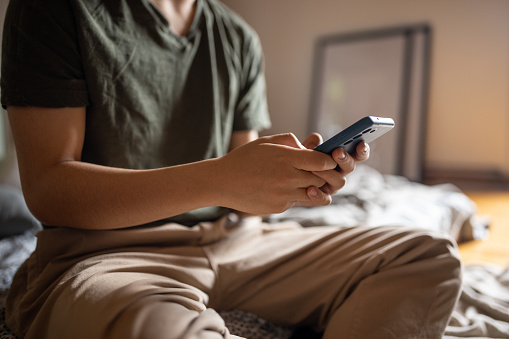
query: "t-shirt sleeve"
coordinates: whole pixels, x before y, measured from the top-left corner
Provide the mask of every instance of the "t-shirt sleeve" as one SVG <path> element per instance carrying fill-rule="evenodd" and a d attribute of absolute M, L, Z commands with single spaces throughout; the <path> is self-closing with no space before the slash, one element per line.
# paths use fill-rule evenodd
<path fill-rule="evenodd" d="M 38 0 L 11 0 L 5 18 L 2 52 L 1 81 L 1 102 L 4 107 L 9 106 L 68 107 L 79 107 L 88 105 L 89 101 L 80 54 L 76 25 L 71 7 L 67 0 L 42 1 Z"/>
<path fill-rule="evenodd" d="M 246 45 L 244 49 L 242 74 L 241 75 L 241 88 L 239 98 L 236 109 L 233 130 L 261 130 L 269 128 L 271 125 L 267 102 L 266 91 L 266 84 L 264 72 L 264 64 L 262 48 L 257 35 L 253 33 Z"/>

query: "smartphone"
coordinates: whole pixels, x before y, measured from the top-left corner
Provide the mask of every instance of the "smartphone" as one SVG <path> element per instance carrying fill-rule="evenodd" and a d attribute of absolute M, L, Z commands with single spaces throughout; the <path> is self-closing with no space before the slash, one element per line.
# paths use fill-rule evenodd
<path fill-rule="evenodd" d="M 334 149 L 341 147 L 350 154 L 354 153 L 357 145 L 362 141 L 369 143 L 382 135 L 386 133 L 394 127 L 394 123 L 393 119 L 389 118 L 370 116 L 366 116 L 329 139 L 314 149 L 315 150 L 331 155 Z"/>

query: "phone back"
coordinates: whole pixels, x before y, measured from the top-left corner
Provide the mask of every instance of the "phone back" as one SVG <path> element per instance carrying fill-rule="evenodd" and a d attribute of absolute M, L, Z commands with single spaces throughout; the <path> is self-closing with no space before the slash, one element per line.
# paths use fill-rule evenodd
<path fill-rule="evenodd" d="M 351 154 L 355 152 L 356 147 L 362 140 L 368 143 L 386 133 L 394 127 L 394 123 L 393 119 L 373 116 L 368 116 L 361 119 L 315 148 L 315 150 L 331 155 L 334 149 L 341 147 Z"/>

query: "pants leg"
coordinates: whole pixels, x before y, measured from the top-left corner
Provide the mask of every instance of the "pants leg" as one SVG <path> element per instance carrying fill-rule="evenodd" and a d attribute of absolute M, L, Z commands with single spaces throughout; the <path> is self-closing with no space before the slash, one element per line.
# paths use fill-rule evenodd
<path fill-rule="evenodd" d="M 454 242 L 447 237 L 424 230 L 412 230 L 404 227 L 356 228 L 340 229 L 332 227 L 303 229 L 290 224 L 280 224 L 275 227 L 268 225 L 259 227 L 246 225 L 242 232 L 232 234 L 226 239 L 206 248 L 218 273 L 217 291 L 210 303 L 211 307 L 222 309 L 242 309 L 277 323 L 287 325 L 308 324 L 323 332 L 325 338 L 441 338 L 458 296 L 461 283 L 461 265 L 457 256 Z"/>
<path fill-rule="evenodd" d="M 87 231 L 64 229 L 45 230 L 40 234 L 37 250 L 16 276 L 8 302 L 9 325 L 16 329 L 17 334 L 28 339 L 91 339 L 102 339 L 215 338 L 239 338 L 230 334 L 221 317 L 206 305 L 216 277 L 202 248 L 201 242 L 213 242 L 217 237 L 221 237 L 221 222 L 216 226 L 212 224 L 205 224 L 192 228 L 174 225 L 116 231 Z"/>

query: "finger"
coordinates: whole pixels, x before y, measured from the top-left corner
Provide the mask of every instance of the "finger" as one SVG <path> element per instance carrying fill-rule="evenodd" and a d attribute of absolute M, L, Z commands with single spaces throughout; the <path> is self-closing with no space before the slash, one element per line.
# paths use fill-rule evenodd
<path fill-rule="evenodd" d="M 295 175 L 289 180 L 293 180 L 291 186 L 301 188 L 306 188 L 312 186 L 321 187 L 327 184 L 327 181 L 320 176 L 313 174 L 316 172 L 310 172 L 302 170 L 296 170 Z M 321 173 L 320 171 L 315 173 Z"/>
<path fill-rule="evenodd" d="M 346 175 L 350 173 L 355 169 L 356 163 L 355 159 L 342 148 L 338 148 L 333 151 L 332 156 L 333 158 L 336 162 L 339 167 L 339 172 Z"/>
<path fill-rule="evenodd" d="M 310 150 L 298 150 L 294 149 L 292 153 L 292 165 L 296 168 L 307 171 L 319 171 L 330 170 L 336 168 L 337 164 L 331 156 L 318 151 Z"/>
<path fill-rule="evenodd" d="M 313 134 L 309 135 L 307 139 L 303 142 L 303 146 L 308 149 L 313 149 L 319 145 L 323 142 L 323 139 L 321 135 L 317 133 L 311 133 Z"/>
<path fill-rule="evenodd" d="M 322 186 L 318 186 L 323 192 L 331 195 L 335 193 L 340 189 L 344 187 L 347 181 L 346 176 L 344 174 L 334 170 L 329 170 L 331 171 L 313 172 L 313 174 L 322 179 L 327 183 Z"/>
<path fill-rule="evenodd" d="M 332 202 L 332 198 L 330 194 L 325 193 L 321 190 L 316 187 L 312 186 L 307 189 L 307 195 L 312 203 L 319 206 L 324 206 L 328 205 Z"/>
<path fill-rule="evenodd" d="M 310 200 L 307 194 L 307 188 L 299 188 L 286 193 L 284 196 L 279 195 L 281 199 L 279 199 L 279 203 L 272 203 L 265 209 L 263 213 L 281 213 L 291 208 L 296 205 L 303 205 L 307 204 Z"/>
<path fill-rule="evenodd" d="M 329 155 L 308 149 L 306 149 L 292 133 L 288 133 L 259 138 L 258 142 L 262 144 L 273 144 L 284 146 L 285 154 L 280 156 L 287 156 L 291 165 L 295 168 L 307 171 L 321 171 L 335 168 L 337 164 Z"/>
<path fill-rule="evenodd" d="M 298 204 L 300 206 L 309 206 L 309 207 L 318 205 L 314 200 L 318 202 L 322 201 L 322 205 L 325 204 L 323 201 L 328 199 L 323 196 L 327 195 L 314 186 L 309 187 L 297 189 L 299 190 L 294 191 L 290 200 L 291 200 L 288 206 L 292 207 Z M 316 194 L 312 199 L 309 195 L 309 191 L 311 187 L 316 188 L 319 192 L 312 194 Z"/>
<path fill-rule="evenodd" d="M 368 159 L 370 155 L 370 147 L 364 140 L 357 145 L 356 150 L 354 157 L 357 162 L 359 162 L 364 161 Z"/>

